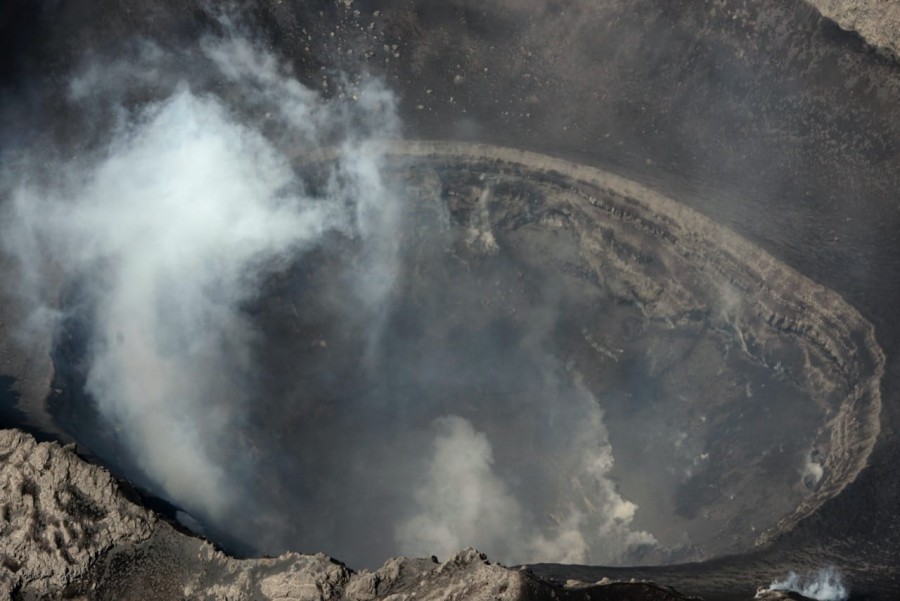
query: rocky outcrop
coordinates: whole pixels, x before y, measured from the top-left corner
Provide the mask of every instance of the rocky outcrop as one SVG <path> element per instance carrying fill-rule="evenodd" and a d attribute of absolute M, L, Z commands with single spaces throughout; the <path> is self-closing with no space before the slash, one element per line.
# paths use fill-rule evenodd
<path fill-rule="evenodd" d="M 448 560 L 393 558 L 376 571 L 354 571 L 323 554 L 309 555 L 288 553 L 276 558 L 233 559 L 204 541 L 182 533 L 130 499 L 108 472 L 77 457 L 72 448 L 53 443 L 40 443 L 18 430 L 1 430 L 0 435 L 0 599 L 172 599 L 316 601 L 433 600 L 483 600 L 502 601 L 548 599 L 623 599 L 673 601 L 689 599 L 677 592 L 645 582 L 555 583 L 536 578 L 528 569 L 513 569 L 492 563 L 474 548 L 462 551 Z"/>
<path fill-rule="evenodd" d="M 109 474 L 100 468 L 87 464 L 68 449 L 55 444 L 39 444 L 30 436 L 18 431 L 0 431 L 0 559 L 0 597 L 24 590 L 58 591 L 85 574 L 92 563 L 109 550 L 119 545 L 144 541 L 154 531 L 157 521 L 151 513 L 127 500 Z"/>
<path fill-rule="evenodd" d="M 900 4 L 889 0 L 808 0 L 810 4 L 817 8 L 824 16 L 834 21 L 843 29 L 857 32 L 868 44 L 887 51 L 900 59 Z"/>

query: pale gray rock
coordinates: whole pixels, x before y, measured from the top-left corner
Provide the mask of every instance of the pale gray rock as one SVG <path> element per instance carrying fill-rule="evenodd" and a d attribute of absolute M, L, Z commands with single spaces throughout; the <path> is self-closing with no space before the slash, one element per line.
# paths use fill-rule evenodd
<path fill-rule="evenodd" d="M 153 531 L 157 520 L 151 513 L 127 500 L 111 476 L 103 469 L 86 463 L 71 451 L 56 444 L 38 443 L 29 435 L 13 430 L 0 431 L 0 583 L 7 591 L 33 589 L 48 592 L 61 590 L 70 582 L 82 576 L 94 560 L 114 546 L 146 540 Z"/>
<path fill-rule="evenodd" d="M 857 32 L 869 44 L 887 51 L 900 59 L 900 4 L 894 0 L 807 0 L 810 4 L 817 8 L 824 16 L 834 21 L 843 29 Z"/>
<path fill-rule="evenodd" d="M 414 599 L 418 601 L 447 601 L 455 599 L 510 601 L 524 598 L 535 582 L 523 572 L 512 570 L 497 564 L 491 564 L 484 554 L 470 548 L 456 554 L 444 563 L 398 558 L 391 559 L 380 569 L 373 573 L 363 572 L 357 575 L 347 588 L 347 598 L 353 601 L 367 601 L 380 598 L 402 601 Z"/>
<path fill-rule="evenodd" d="M 647 583 L 612 582 L 567 588 L 535 577 L 528 569 L 516 570 L 492 563 L 476 549 L 465 549 L 441 564 L 435 559 L 392 558 L 376 571 L 355 572 L 323 554 L 310 555 L 287 553 L 276 558 L 234 559 L 200 539 L 178 532 L 173 526 L 129 499 L 108 472 L 79 458 L 71 448 L 54 443 L 38 443 L 30 435 L 14 430 L 0 430 L 0 599 L 90 599 L 118 601 L 157 599 L 312 601 L 415 601 L 505 601 L 541 599 L 582 600 L 603 589 L 603 599 L 644 599 L 675 600 L 687 598 Z"/>

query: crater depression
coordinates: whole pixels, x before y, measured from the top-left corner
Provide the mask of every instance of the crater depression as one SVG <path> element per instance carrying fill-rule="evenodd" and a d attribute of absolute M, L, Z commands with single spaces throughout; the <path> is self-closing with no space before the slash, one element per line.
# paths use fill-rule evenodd
<path fill-rule="evenodd" d="M 356 565 L 377 565 L 390 555 L 445 555 L 473 544 L 501 561 L 642 564 L 695 560 L 746 550 L 789 528 L 839 491 L 862 469 L 878 433 L 879 381 L 884 362 L 869 323 L 837 295 L 699 214 L 630 181 L 592 168 L 522 151 L 463 143 L 385 142 L 372 151 L 385 197 L 392 199 L 373 224 L 349 195 L 346 206 L 373 232 L 331 230 L 299 253 L 285 253 L 261 266 L 259 292 L 239 304 L 244 330 L 227 335 L 216 352 L 199 350 L 219 363 L 203 419 L 224 424 L 212 445 L 227 458 L 224 477 L 242 504 L 199 509 L 179 498 L 119 439 L 123 426 L 91 406 L 89 368 L 79 358 L 94 352 L 92 295 L 79 278 L 69 283 L 61 300 L 67 316 L 54 337 L 55 392 L 49 406 L 57 422 L 102 459 L 146 488 L 184 508 L 184 523 L 227 545 L 250 552 L 323 551 Z M 295 170 L 313 196 L 347 177 L 327 154 L 297 157 Z M 237 388 L 250 399 L 237 416 L 223 411 Z M 101 344 L 128 349 L 129 333 L 118 331 Z"/>

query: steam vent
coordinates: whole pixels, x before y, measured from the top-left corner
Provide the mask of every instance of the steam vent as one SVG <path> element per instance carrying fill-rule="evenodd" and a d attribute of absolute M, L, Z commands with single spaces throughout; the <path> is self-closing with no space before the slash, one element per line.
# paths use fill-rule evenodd
<path fill-rule="evenodd" d="M 900 529 L 897 421 L 900 188 L 900 9 L 874 1 L 745 2 L 415 1 L 236 2 L 221 6 L 154 1 L 132 9 L 99 0 L 81 5 L 17 2 L 0 17 L 0 472 L 0 599 L 542 600 L 883 600 L 900 598 Z"/>

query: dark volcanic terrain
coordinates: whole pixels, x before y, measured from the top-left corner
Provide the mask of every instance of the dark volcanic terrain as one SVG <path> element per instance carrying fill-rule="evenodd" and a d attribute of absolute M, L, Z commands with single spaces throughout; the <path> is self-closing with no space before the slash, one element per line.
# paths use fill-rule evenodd
<path fill-rule="evenodd" d="M 325 198 L 349 176 L 333 166 L 356 140 L 331 130 L 305 145 L 223 70 L 215 73 L 197 44 L 241 31 L 285 64 L 322 107 L 339 106 L 350 122 L 372 93 L 367 73 L 382 81 L 396 103 L 397 126 L 373 145 L 385 191 L 402 200 L 395 226 L 375 249 L 398 259 L 383 273 L 362 236 L 329 230 L 301 254 L 278 253 L 253 277 L 259 293 L 240 299 L 239 312 L 254 333 L 224 367 L 209 423 L 231 419 L 226 400 L 250 390 L 253 398 L 213 444 L 240 478 L 245 506 L 207 515 L 173 492 L 181 484 L 155 477 L 140 446 L 129 446 L 127 414 L 116 422 L 91 395 L 98 271 L 75 271 L 49 253 L 37 292 L 57 321 L 35 314 L 9 243 L 0 258 L 6 284 L 0 292 L 0 426 L 26 428 L 40 438 L 69 442 L 168 514 L 169 522 L 127 500 L 107 473 L 60 447 L 12 430 L 0 431 L 0 594 L 21 598 L 161 598 L 375 599 L 683 599 L 679 593 L 637 581 L 650 580 L 708 600 L 744 599 L 791 571 L 840 570 L 853 600 L 900 597 L 900 471 L 896 468 L 900 334 L 895 318 L 900 289 L 900 71 L 896 9 L 870 2 L 504 0 L 253 2 L 227 8 L 245 19 L 235 27 L 205 3 L 159 1 L 130 6 L 109 2 L 12 2 L 0 11 L 0 156 L 4 161 L 2 203 L 12 204 L 20 155 L 41 148 L 42 165 L 89 166 L 122 122 L 146 123 L 142 108 L 185 92 L 220 100 L 287 158 L 303 192 Z M 473 472 L 498 501 L 489 517 L 465 515 L 443 530 L 430 526 L 447 517 L 439 500 L 465 496 Z M 117 73 L 128 83 L 76 99 L 72 81 L 91 81 L 86 66 Z M 354 567 L 376 567 L 390 554 L 439 555 L 444 561 L 395 559 L 373 572 L 353 570 L 326 557 L 281 553 L 300 548 L 332 554 Z M 280 557 L 236 560 L 185 532 L 192 528 L 232 553 Z M 493 559 L 532 566 L 509 571 L 472 550 L 447 558 L 473 541 Z M 439 470 L 442 454 L 471 461 L 467 471 Z M 374 293 L 390 297 L 389 309 L 376 312 L 366 303 Z"/>

